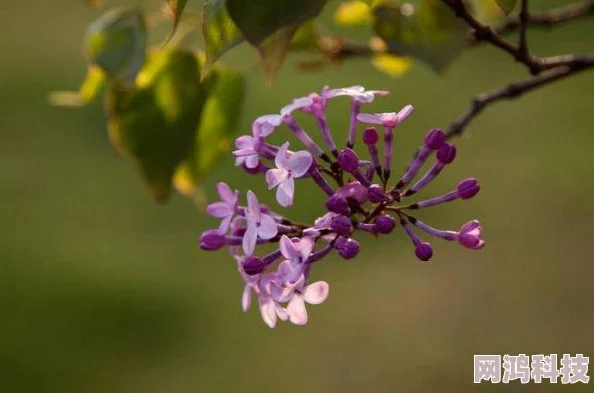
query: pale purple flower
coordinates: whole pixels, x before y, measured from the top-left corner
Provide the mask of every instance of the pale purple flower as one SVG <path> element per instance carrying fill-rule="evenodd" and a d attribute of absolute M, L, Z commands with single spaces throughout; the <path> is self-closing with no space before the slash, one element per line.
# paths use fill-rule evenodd
<path fill-rule="evenodd" d="M 235 142 L 237 149 L 232 153 L 235 157 L 235 166 L 244 166 L 250 169 L 254 169 L 258 167 L 260 163 L 260 159 L 259 158 L 261 146 L 263 142 L 260 138 L 246 135 L 237 138 Z"/>
<path fill-rule="evenodd" d="M 246 208 L 245 213 L 247 224 L 247 228 L 243 238 L 243 249 L 246 255 L 250 256 L 253 254 L 258 238 L 265 240 L 271 239 L 277 235 L 278 231 L 277 224 L 272 216 L 261 212 L 261 207 L 255 194 L 251 190 L 247 192 L 248 207 Z"/>
<path fill-rule="evenodd" d="M 292 206 L 294 198 L 294 187 L 295 189 L 294 179 L 304 176 L 310 167 L 313 161 L 311 154 L 306 151 L 300 151 L 295 153 L 288 157 L 288 149 L 289 143 L 287 142 L 278 149 L 275 160 L 276 167 L 267 171 L 266 178 L 269 190 L 277 186 L 276 198 L 279 204 L 284 207 Z"/>
<path fill-rule="evenodd" d="M 226 183 L 220 182 L 217 185 L 217 191 L 221 200 L 217 202 L 212 203 L 207 206 L 207 210 L 208 214 L 216 218 L 220 218 L 222 220 L 219 226 L 219 232 L 226 233 L 236 210 L 239 197 L 239 193 L 237 190 L 233 192 Z"/>
<path fill-rule="evenodd" d="M 332 89 L 326 90 L 322 93 L 322 97 L 328 99 L 341 96 L 350 96 L 355 100 L 361 103 L 370 103 L 374 101 L 375 95 L 381 96 L 385 96 L 389 95 L 389 91 L 382 91 L 372 90 L 366 91 L 364 87 L 360 86 L 351 86 L 351 87 Z"/>
<path fill-rule="evenodd" d="M 305 303 L 315 305 L 323 303 L 327 298 L 329 294 L 329 284 L 324 281 L 318 281 L 301 288 L 295 289 L 294 295 L 289 302 L 286 309 L 290 322 L 298 325 L 302 325 L 306 324 L 308 320 L 308 316 Z"/>
<path fill-rule="evenodd" d="M 385 127 L 395 127 L 411 115 L 414 109 L 412 105 L 407 105 L 398 112 L 381 113 L 371 114 L 365 113 L 361 113 L 357 116 L 357 120 L 362 123 L 371 124 L 382 125 Z"/>

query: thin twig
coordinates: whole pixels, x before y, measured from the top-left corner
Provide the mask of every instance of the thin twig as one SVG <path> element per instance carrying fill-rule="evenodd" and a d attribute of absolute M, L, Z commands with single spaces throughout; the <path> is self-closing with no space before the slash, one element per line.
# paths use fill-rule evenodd
<path fill-rule="evenodd" d="M 589 16 L 594 16 L 594 0 L 589 0 L 556 8 L 540 13 L 530 13 L 527 23 L 528 27 L 540 27 L 549 28 L 567 22 Z M 521 23 L 519 14 L 507 16 L 506 20 L 495 29 L 498 34 L 506 34 L 514 31 L 520 27 Z"/>
<path fill-rule="evenodd" d="M 486 94 L 480 95 L 473 100 L 469 110 L 455 122 L 451 124 L 447 131 L 448 138 L 462 134 L 465 129 L 471 121 L 485 109 L 492 104 L 499 101 L 516 98 L 531 91 L 557 81 L 576 74 L 582 71 L 590 68 L 594 68 L 594 56 L 588 57 L 581 57 L 574 63 L 569 63 L 566 65 L 519 82 L 510 84 L 502 89 Z"/>
<path fill-rule="evenodd" d="M 518 46 L 518 52 L 524 57 L 528 57 L 529 53 L 527 39 L 527 34 L 529 15 L 528 4 L 528 0 L 521 0 L 521 9 L 519 14 L 520 26 Z"/>

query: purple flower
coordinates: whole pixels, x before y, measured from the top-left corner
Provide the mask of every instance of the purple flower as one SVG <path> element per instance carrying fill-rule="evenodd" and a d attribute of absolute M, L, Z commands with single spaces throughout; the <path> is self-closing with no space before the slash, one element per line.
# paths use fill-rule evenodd
<path fill-rule="evenodd" d="M 278 231 L 277 224 L 272 216 L 261 212 L 261 207 L 255 194 L 250 190 L 247 194 L 248 206 L 245 212 L 247 224 L 247 229 L 243 238 L 243 249 L 246 255 L 250 256 L 253 254 L 258 238 L 265 240 L 271 239 L 277 235 Z"/>
<path fill-rule="evenodd" d="M 212 203 L 207 206 L 207 210 L 208 214 L 216 218 L 222 219 L 219 228 L 219 232 L 226 233 L 236 210 L 239 197 L 239 191 L 232 192 L 228 185 L 220 181 L 217 185 L 217 190 L 220 197 L 221 201 Z"/>
<path fill-rule="evenodd" d="M 357 120 L 362 123 L 371 124 L 383 125 L 385 127 L 395 127 L 411 115 L 414 109 L 412 105 L 407 105 L 402 109 L 398 112 L 380 113 L 372 114 L 362 113 L 357 116 Z"/>
<path fill-rule="evenodd" d="M 458 233 L 458 242 L 463 246 L 470 249 L 481 249 L 485 246 L 485 242 L 481 239 L 482 233 L 482 228 L 478 220 L 472 220 L 461 227 Z"/>
<path fill-rule="evenodd" d="M 308 320 L 308 316 L 305 303 L 315 305 L 323 303 L 327 298 L 329 294 L 329 284 L 324 281 L 319 281 L 300 288 L 296 288 L 294 294 L 288 304 L 286 311 L 291 322 L 298 325 L 302 325 L 306 324 Z"/>
<path fill-rule="evenodd" d="M 387 91 L 366 91 L 364 87 L 360 86 L 352 86 L 346 88 L 330 89 L 323 92 L 322 97 L 327 99 L 342 96 L 350 96 L 355 100 L 361 103 L 370 103 L 374 101 L 375 95 L 381 96 L 385 96 L 390 93 Z"/>
<path fill-rule="evenodd" d="M 471 178 L 461 181 L 455 189 L 436 197 L 419 201 L 409 199 L 436 178 L 456 157 L 456 146 L 446 142 L 447 135 L 436 127 L 426 134 L 423 143 L 396 184 L 390 184 L 394 128 L 412 113 L 413 107 L 408 105 L 398 112 L 373 114 L 360 113 L 362 106 L 387 93 L 382 91 L 366 91 L 361 85 L 338 89 L 323 88 L 322 92 L 295 99 L 277 114 L 261 116 L 252 123 L 252 135 L 236 138 L 235 163 L 249 173 L 259 177 L 264 174 L 269 189 L 276 188 L 276 199 L 282 207 L 293 205 L 296 178 L 309 179 L 318 187 L 325 202 L 320 202 L 321 212 L 313 224 L 294 221 L 261 205 L 252 190 L 247 193 L 247 207 L 238 206 L 238 191 L 233 192 L 224 182 L 217 185 L 220 200 L 207 206 L 207 213 L 222 220 L 218 229 L 205 231 L 200 238 L 200 247 L 206 251 L 228 247 L 243 281 L 242 309 L 246 311 L 250 306 L 253 293 L 257 296 L 262 320 L 272 328 L 280 320 L 302 325 L 308 321 L 306 304 L 320 304 L 328 297 L 329 285 L 323 281 L 309 283 L 313 268 L 323 261 L 333 262 L 326 256 L 335 252 L 345 260 L 356 258 L 362 247 L 353 237 L 357 231 L 375 236 L 382 235 L 398 236 L 394 230 L 398 219 L 406 235 L 411 239 L 412 247 L 417 258 L 425 262 L 433 258 L 433 247 L 418 236 L 413 229 L 417 228 L 433 237 L 449 241 L 456 241 L 466 248 L 483 249 L 482 228 L 476 219 L 465 224 L 456 232 L 436 229 L 411 215 L 415 211 L 458 199 L 470 199 L 480 191 L 478 180 Z M 338 148 L 325 113 L 331 99 L 342 96 L 351 97 L 348 137 Z M 281 125 L 285 125 L 309 151 L 289 152 L 289 141 L 279 147 L 266 142 L 266 138 Z M 324 150 L 315 142 L 309 132 L 300 126 L 293 115 L 295 111 L 311 116 L 325 143 Z M 379 146 L 380 139 L 377 130 L 370 126 L 362 134 L 366 157 L 360 156 L 353 149 L 360 123 L 378 124 L 383 127 L 383 146 Z M 256 246 L 265 244 L 273 246 L 272 251 L 255 256 Z M 434 161 L 421 178 L 411 183 L 429 159 Z M 380 147 L 384 156 L 383 163 L 379 157 Z M 318 203 L 311 200 L 312 207 Z"/>
<path fill-rule="evenodd" d="M 279 149 L 276 155 L 275 162 L 277 168 L 270 169 L 266 173 L 266 179 L 269 189 L 277 187 L 276 197 L 279 204 L 285 208 L 293 204 L 294 196 L 294 179 L 299 178 L 305 175 L 310 167 L 313 161 L 311 154 L 306 151 L 300 151 L 293 154 L 288 159 L 287 154 L 289 143 L 285 142 Z"/>

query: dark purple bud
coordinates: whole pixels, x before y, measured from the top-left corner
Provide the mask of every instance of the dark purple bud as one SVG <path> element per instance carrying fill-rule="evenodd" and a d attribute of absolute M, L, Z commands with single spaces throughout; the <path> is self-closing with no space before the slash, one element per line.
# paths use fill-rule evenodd
<path fill-rule="evenodd" d="M 369 200 L 373 203 L 377 203 L 391 200 L 384 190 L 383 187 L 377 184 L 374 184 L 369 187 L 368 188 L 368 196 Z"/>
<path fill-rule="evenodd" d="M 415 249 L 415 253 L 418 259 L 425 262 L 430 260 L 433 254 L 433 250 L 430 244 L 425 242 L 421 242 L 416 245 Z"/>
<path fill-rule="evenodd" d="M 437 152 L 436 156 L 438 161 L 444 164 L 449 164 L 454 161 L 454 160 L 456 156 L 456 147 L 452 144 L 446 143 L 441 146 Z"/>
<path fill-rule="evenodd" d="M 360 245 L 356 240 L 349 238 L 339 237 L 334 244 L 334 248 L 338 251 L 339 255 L 345 259 L 351 259 L 357 256 L 360 250 Z"/>
<path fill-rule="evenodd" d="M 337 194 L 333 194 L 326 202 L 326 206 L 330 212 L 332 212 L 346 216 L 349 216 L 351 213 L 347 200 L 341 196 Z"/>
<path fill-rule="evenodd" d="M 339 235 L 343 236 L 348 237 L 352 234 L 353 230 L 351 221 L 348 217 L 342 216 L 337 216 L 332 219 L 331 226 L 332 230 Z"/>
<path fill-rule="evenodd" d="M 221 233 L 217 230 L 208 230 L 203 232 L 201 236 L 199 241 L 201 249 L 210 251 L 213 250 L 217 250 L 221 248 L 225 245 L 225 235 Z"/>
<path fill-rule="evenodd" d="M 378 217 L 375 223 L 375 227 L 377 232 L 383 234 L 388 234 L 392 232 L 396 225 L 396 222 L 391 216 L 387 215 L 383 215 L 379 217 Z"/>
<path fill-rule="evenodd" d="M 426 134 L 425 139 L 425 146 L 432 150 L 436 150 L 440 148 L 444 144 L 446 140 L 446 135 L 442 130 L 438 129 L 432 129 Z"/>
<path fill-rule="evenodd" d="M 346 184 L 338 189 L 337 194 L 348 200 L 350 199 L 354 200 L 358 203 L 361 204 L 365 203 L 368 199 L 368 189 L 359 182 L 357 181 Z"/>
<path fill-rule="evenodd" d="M 251 256 L 243 261 L 242 266 L 243 269 L 246 274 L 252 276 L 263 272 L 266 267 L 266 265 L 259 257 Z"/>
<path fill-rule="evenodd" d="M 370 127 L 370 128 L 365 129 L 363 133 L 363 142 L 367 145 L 376 145 L 379 139 L 379 135 L 377 131 L 374 127 Z"/>
<path fill-rule="evenodd" d="M 352 149 L 346 148 L 339 153 L 338 158 L 338 162 L 342 169 L 348 172 L 353 172 L 357 170 L 359 165 L 359 159 L 356 153 Z"/>
<path fill-rule="evenodd" d="M 457 192 L 460 198 L 464 200 L 469 199 L 475 196 L 479 192 L 480 188 L 479 181 L 474 178 L 469 178 L 460 182 L 457 187 Z"/>
<path fill-rule="evenodd" d="M 233 236 L 242 237 L 243 237 L 247 229 L 248 228 L 242 227 L 237 227 L 239 228 L 235 228 L 232 233 Z"/>

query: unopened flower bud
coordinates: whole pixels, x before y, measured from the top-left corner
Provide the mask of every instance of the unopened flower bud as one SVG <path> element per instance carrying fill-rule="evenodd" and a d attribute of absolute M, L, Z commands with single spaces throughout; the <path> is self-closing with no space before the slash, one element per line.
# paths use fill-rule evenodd
<path fill-rule="evenodd" d="M 340 256 L 347 260 L 356 257 L 360 250 L 360 245 L 356 240 L 349 238 L 339 237 L 334 244 L 334 247 L 338 252 Z"/>
<path fill-rule="evenodd" d="M 225 245 L 225 235 L 221 233 L 217 230 L 206 230 L 201 236 L 199 241 L 201 249 L 210 251 L 213 250 L 217 250 L 221 248 Z"/>
<path fill-rule="evenodd" d="M 362 138 L 363 138 L 363 142 L 367 145 L 373 145 L 377 144 L 379 137 L 379 135 L 377 131 L 374 127 L 371 127 L 364 130 Z"/>
<path fill-rule="evenodd" d="M 446 137 L 445 133 L 441 130 L 437 129 L 432 129 L 426 134 L 425 139 L 425 146 L 432 150 L 437 150 L 445 143 Z"/>
<path fill-rule="evenodd" d="M 388 234 L 392 232 L 396 225 L 395 221 L 391 216 L 387 215 L 383 215 L 379 217 L 378 217 L 375 223 L 375 227 L 377 232 L 383 234 Z"/>
<path fill-rule="evenodd" d="M 467 223 L 460 228 L 458 235 L 458 242 L 463 246 L 470 249 L 480 249 L 484 247 L 485 243 L 481 238 L 482 234 L 482 228 L 478 220 L 474 220 Z"/>
<path fill-rule="evenodd" d="M 343 236 L 348 237 L 352 234 L 353 230 L 352 226 L 351 221 L 348 217 L 342 216 L 337 216 L 332 219 L 331 228 L 336 234 Z"/>
<path fill-rule="evenodd" d="M 353 172 L 357 170 L 359 165 L 359 159 L 356 153 L 352 149 L 346 148 L 339 153 L 338 158 L 338 162 L 342 169 L 348 172 Z"/>
<path fill-rule="evenodd" d="M 245 273 L 250 276 L 258 274 L 264 271 L 264 270 L 266 266 L 260 258 L 254 256 L 250 256 L 242 263 L 242 267 Z"/>
<path fill-rule="evenodd" d="M 430 244 L 425 242 L 421 242 L 416 245 L 415 250 L 415 255 L 416 255 L 418 259 L 425 262 L 430 260 L 433 254 L 433 250 Z"/>
<path fill-rule="evenodd" d="M 348 203 L 346 199 L 341 196 L 337 194 L 333 194 L 326 202 L 326 206 L 330 212 L 332 212 L 346 216 L 349 216 L 351 212 Z"/>
<path fill-rule="evenodd" d="M 370 202 L 375 203 L 376 203 L 388 201 L 391 199 L 389 197 L 384 190 L 383 187 L 377 184 L 374 184 L 369 187 L 368 188 L 368 197 Z"/>
<path fill-rule="evenodd" d="M 436 156 L 438 161 L 444 164 L 449 164 L 454 161 L 454 160 L 456 156 L 456 148 L 453 144 L 445 143 L 438 149 Z"/>
<path fill-rule="evenodd" d="M 469 178 L 460 182 L 457 187 L 457 192 L 459 197 L 464 200 L 469 199 L 475 196 L 480 190 L 480 186 L 478 180 L 473 178 Z"/>

